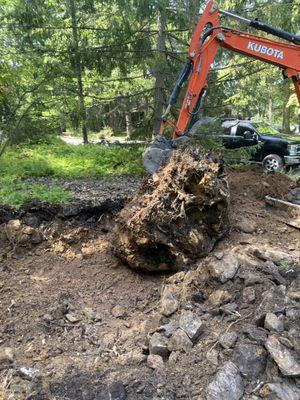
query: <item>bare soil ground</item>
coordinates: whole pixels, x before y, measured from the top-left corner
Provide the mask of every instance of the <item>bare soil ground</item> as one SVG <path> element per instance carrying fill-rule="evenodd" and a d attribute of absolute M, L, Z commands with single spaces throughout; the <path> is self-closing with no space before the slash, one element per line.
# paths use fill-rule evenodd
<path fill-rule="evenodd" d="M 296 185 L 283 175 L 262 175 L 260 168 L 254 166 L 227 171 L 231 194 L 230 211 L 231 229 L 228 235 L 217 243 L 214 253 L 219 257 L 238 246 L 238 254 L 248 254 L 256 246 L 279 249 L 290 255 L 294 261 L 291 275 L 287 274 L 280 283 L 273 280 L 270 272 L 265 276 L 261 271 L 261 264 L 245 267 L 236 278 L 221 283 L 210 276 L 206 270 L 210 258 L 199 260 L 189 267 L 195 274 L 189 282 L 189 271 L 184 275 L 148 274 L 132 271 L 115 257 L 115 248 L 118 244 L 112 234 L 116 216 L 112 213 L 89 215 L 88 221 L 74 218 L 54 218 L 34 228 L 16 224 L 2 224 L 0 235 L 0 399 L 60 400 L 125 399 L 136 400 L 149 399 L 218 399 L 206 394 L 208 384 L 213 380 L 219 365 L 233 358 L 233 348 L 222 348 L 219 343 L 220 330 L 229 331 L 234 327 L 238 337 L 238 343 L 245 344 L 245 327 L 253 322 L 255 310 L 263 299 L 265 290 L 284 285 L 287 291 L 299 272 L 299 230 L 279 222 L 266 210 L 264 195 L 286 198 Z M 167 285 L 176 285 L 181 312 L 191 310 L 202 317 L 206 325 L 203 334 L 189 351 L 173 351 L 162 367 L 153 367 L 147 360 L 151 336 L 160 325 L 172 321 L 159 312 L 162 289 Z M 250 378 L 243 375 L 245 391 L 242 397 L 218 397 L 224 399 L 297 399 L 297 397 L 269 397 L 259 390 L 277 375 L 279 384 L 283 384 L 277 366 L 269 357 L 260 373 Z M 217 290 L 229 291 L 231 298 L 226 302 L 238 304 L 238 315 L 233 310 L 229 313 L 207 307 L 210 295 Z M 260 271 L 254 283 L 257 298 L 252 304 L 240 299 L 246 284 L 242 274 L 250 271 Z M 130 186 L 126 180 L 117 194 L 121 197 L 127 197 L 129 187 L 137 187 L 135 182 Z M 299 384 L 296 378 L 287 378 L 292 386 Z M 284 328 L 295 329 L 296 321 Z M 254 390 L 261 380 L 261 386 Z M 188 301 L 183 301 L 186 293 Z"/>

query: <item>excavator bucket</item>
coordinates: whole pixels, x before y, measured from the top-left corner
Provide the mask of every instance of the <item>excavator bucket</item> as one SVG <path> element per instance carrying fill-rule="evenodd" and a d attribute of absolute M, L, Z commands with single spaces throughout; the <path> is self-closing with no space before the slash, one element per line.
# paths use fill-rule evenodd
<path fill-rule="evenodd" d="M 189 140 L 189 136 L 183 136 L 177 139 L 172 140 L 158 134 L 148 148 L 147 147 L 143 154 L 143 164 L 146 170 L 151 174 L 157 173 L 161 169 L 165 167 L 168 163 L 171 157 L 174 150 L 185 143 Z"/>

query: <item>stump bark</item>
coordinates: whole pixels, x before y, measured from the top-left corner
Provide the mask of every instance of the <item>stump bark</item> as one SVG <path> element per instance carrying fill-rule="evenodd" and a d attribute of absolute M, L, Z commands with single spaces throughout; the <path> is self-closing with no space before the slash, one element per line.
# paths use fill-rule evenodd
<path fill-rule="evenodd" d="M 119 214 L 116 235 L 116 255 L 132 268 L 137 270 L 156 271 L 177 270 L 184 269 L 184 265 L 190 260 L 207 255 L 213 248 L 217 240 L 223 236 L 229 227 L 228 213 L 229 191 L 222 164 L 217 158 L 207 155 L 202 155 L 197 159 L 189 152 L 174 154 L 166 167 L 144 183 L 138 192 Z"/>

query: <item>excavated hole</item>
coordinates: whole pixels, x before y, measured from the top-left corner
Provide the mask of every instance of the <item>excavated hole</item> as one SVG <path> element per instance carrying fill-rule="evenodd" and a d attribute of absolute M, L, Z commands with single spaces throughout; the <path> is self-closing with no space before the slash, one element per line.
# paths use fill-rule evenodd
<path fill-rule="evenodd" d="M 176 261 L 176 257 L 172 254 L 169 248 L 169 247 L 164 244 L 160 243 L 155 243 L 157 244 L 150 246 L 145 247 L 147 248 L 140 248 L 140 257 L 143 257 L 149 264 L 153 265 L 153 266 L 154 271 L 156 266 L 158 270 L 162 264 L 166 264 L 170 266 L 170 268 L 175 265 Z"/>

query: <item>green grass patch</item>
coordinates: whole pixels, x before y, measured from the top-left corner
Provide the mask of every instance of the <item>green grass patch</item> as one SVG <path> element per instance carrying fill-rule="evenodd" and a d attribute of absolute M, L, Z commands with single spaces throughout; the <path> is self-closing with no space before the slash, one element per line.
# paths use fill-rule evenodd
<path fill-rule="evenodd" d="M 78 146 L 66 143 L 58 139 L 54 139 L 49 143 L 45 143 L 9 148 L 0 159 L 0 204 L 8 204 L 15 207 L 19 207 L 25 202 L 32 199 L 57 203 L 65 203 L 70 200 L 72 194 L 55 185 L 48 187 L 42 185 L 26 183 L 26 177 L 46 177 L 75 178 L 94 177 L 109 178 L 114 176 L 127 175 L 135 175 L 143 173 L 143 168 L 141 159 L 143 148 L 134 148 L 106 147 L 95 145 Z"/>

